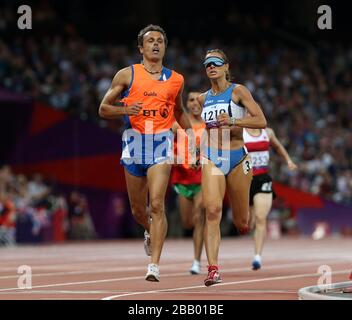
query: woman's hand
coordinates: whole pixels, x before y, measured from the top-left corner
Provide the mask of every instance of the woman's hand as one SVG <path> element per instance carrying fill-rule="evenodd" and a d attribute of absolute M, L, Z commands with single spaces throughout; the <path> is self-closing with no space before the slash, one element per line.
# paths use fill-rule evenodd
<path fill-rule="evenodd" d="M 297 165 L 291 160 L 287 161 L 287 163 L 289 170 L 293 171 L 297 169 Z"/>
<path fill-rule="evenodd" d="M 217 118 L 218 123 L 220 127 L 228 126 L 229 127 L 233 125 L 232 119 L 230 117 L 227 113 L 221 113 Z"/>

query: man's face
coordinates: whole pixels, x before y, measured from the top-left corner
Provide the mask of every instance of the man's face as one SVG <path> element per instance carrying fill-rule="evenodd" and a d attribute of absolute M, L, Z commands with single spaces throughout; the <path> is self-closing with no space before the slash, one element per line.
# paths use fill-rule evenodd
<path fill-rule="evenodd" d="M 198 101 L 197 102 L 197 97 L 201 94 L 197 92 L 190 92 L 187 99 L 187 107 L 190 112 L 195 116 L 201 115 L 202 109 Z"/>
<path fill-rule="evenodd" d="M 158 61 L 162 59 L 163 59 L 165 52 L 166 47 L 165 46 L 165 41 L 163 36 L 161 32 L 155 31 L 149 31 L 144 35 L 143 40 L 143 45 L 140 49 L 140 53 L 149 60 L 154 61 Z"/>

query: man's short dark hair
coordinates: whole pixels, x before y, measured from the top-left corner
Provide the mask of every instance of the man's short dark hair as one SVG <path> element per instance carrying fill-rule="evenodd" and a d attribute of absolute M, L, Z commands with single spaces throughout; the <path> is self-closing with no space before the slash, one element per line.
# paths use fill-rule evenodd
<path fill-rule="evenodd" d="M 166 32 L 160 26 L 151 24 L 146 27 L 142 29 L 139 33 L 137 38 L 138 46 L 141 47 L 143 46 L 143 38 L 146 33 L 151 31 L 155 31 L 159 32 L 163 35 L 165 46 L 167 46 L 168 42 L 167 35 L 166 37 Z"/>

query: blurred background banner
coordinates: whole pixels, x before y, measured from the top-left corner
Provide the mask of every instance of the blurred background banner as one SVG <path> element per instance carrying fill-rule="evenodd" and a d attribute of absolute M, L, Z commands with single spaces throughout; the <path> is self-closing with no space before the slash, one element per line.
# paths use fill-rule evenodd
<path fill-rule="evenodd" d="M 132 221 L 122 167 L 119 163 L 121 154 L 122 119 L 107 121 L 99 118 L 97 111 L 101 100 L 117 70 L 141 61 L 137 48 L 137 33 L 149 23 L 161 24 L 170 39 L 164 64 L 185 76 L 185 94 L 190 90 L 205 91 L 210 86 L 203 70 L 202 60 L 208 48 L 221 48 L 227 53 L 234 82 L 245 84 L 261 106 L 270 125 L 300 168 L 296 173 L 291 173 L 275 152 L 271 152 L 270 170 L 278 198 L 268 219 L 278 222 L 282 233 L 312 235 L 318 223 L 326 223 L 328 232 L 350 235 L 352 227 L 352 107 L 352 67 L 351 20 L 341 2 L 325 1 L 262 1 L 240 2 L 220 0 L 210 6 L 205 6 L 202 2 L 153 0 L 143 3 L 139 1 L 118 2 L 114 1 L 94 2 L 78 1 L 29 1 L 33 16 L 32 30 L 19 30 L 17 25 L 19 1 L 2 1 L 0 7 L 0 225 L 5 235 L 3 243 L 127 237 L 142 235 L 142 230 Z M 167 199 L 168 216 L 171 222 L 169 236 L 182 235 L 174 191 L 170 188 Z M 319 30 L 317 9 L 322 4 L 330 5 L 333 16 L 331 30 Z M 229 235 L 237 234 L 224 214 L 224 233 Z"/>

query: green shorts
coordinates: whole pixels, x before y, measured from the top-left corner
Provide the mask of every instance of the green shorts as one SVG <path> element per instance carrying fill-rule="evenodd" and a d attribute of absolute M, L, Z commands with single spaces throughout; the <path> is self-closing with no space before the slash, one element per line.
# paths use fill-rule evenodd
<path fill-rule="evenodd" d="M 187 185 L 179 184 L 175 184 L 174 186 L 174 190 L 175 190 L 177 194 L 181 195 L 189 199 L 190 199 L 194 198 L 197 193 L 201 190 L 201 185 L 199 184 L 193 184 Z"/>

